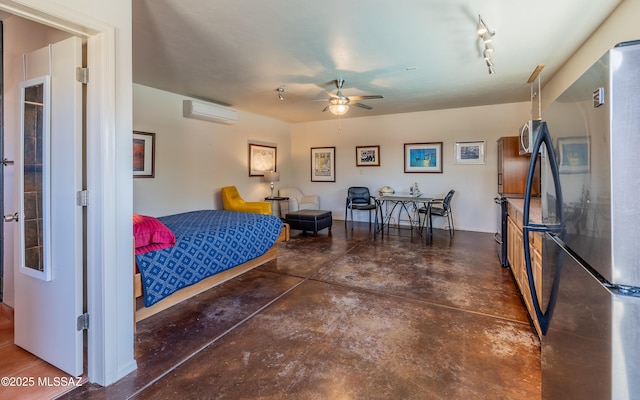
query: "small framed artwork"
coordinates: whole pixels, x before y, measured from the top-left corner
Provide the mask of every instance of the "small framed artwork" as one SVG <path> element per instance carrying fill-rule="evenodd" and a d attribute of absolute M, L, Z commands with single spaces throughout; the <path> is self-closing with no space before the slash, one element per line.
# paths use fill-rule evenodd
<path fill-rule="evenodd" d="M 575 173 L 585 173 L 590 171 L 590 145 L 589 138 L 585 136 L 586 137 L 567 137 L 558 139 L 558 155 L 559 161 L 558 165 L 560 173 L 572 174 Z"/>
<path fill-rule="evenodd" d="M 404 173 L 442 173 L 442 142 L 433 142 L 429 143 L 404 143 Z"/>
<path fill-rule="evenodd" d="M 277 171 L 277 147 L 253 143 L 249 143 L 249 176 L 264 176 L 265 171 Z"/>
<path fill-rule="evenodd" d="M 456 164 L 485 164 L 485 141 L 469 141 L 467 142 L 456 142 L 455 147 L 455 160 Z"/>
<path fill-rule="evenodd" d="M 311 182 L 336 182 L 335 171 L 335 147 L 324 147 L 322 148 L 311 148 Z"/>
<path fill-rule="evenodd" d="M 137 131 L 133 131 L 133 178 L 154 178 L 155 170 L 155 133 Z"/>
<path fill-rule="evenodd" d="M 360 167 L 363 166 L 380 166 L 380 145 L 375 145 L 373 146 L 356 146 L 356 166 Z"/>

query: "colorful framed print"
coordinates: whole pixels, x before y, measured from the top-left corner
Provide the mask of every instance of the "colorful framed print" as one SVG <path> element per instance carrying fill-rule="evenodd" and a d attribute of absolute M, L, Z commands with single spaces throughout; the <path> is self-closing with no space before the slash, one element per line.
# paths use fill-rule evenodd
<path fill-rule="evenodd" d="M 277 147 L 253 143 L 249 143 L 249 176 L 264 176 L 264 173 L 268 171 L 277 171 Z"/>
<path fill-rule="evenodd" d="M 380 166 L 380 145 L 374 145 L 372 146 L 356 146 L 356 166 L 360 167 L 373 166 Z"/>
<path fill-rule="evenodd" d="M 456 142 L 455 147 L 455 160 L 456 164 L 485 164 L 485 141 L 469 141 L 467 142 Z"/>
<path fill-rule="evenodd" d="M 133 131 L 133 178 L 154 178 L 155 172 L 155 133 L 151 133 L 138 131 Z"/>
<path fill-rule="evenodd" d="M 589 137 L 583 136 L 585 137 L 569 137 L 559 138 L 557 142 L 558 156 L 559 160 L 558 165 L 560 173 L 570 174 L 581 173 L 586 173 L 590 171 L 590 146 Z"/>
<path fill-rule="evenodd" d="M 335 147 L 323 147 L 321 148 L 311 148 L 311 182 L 336 182 L 335 171 Z"/>
<path fill-rule="evenodd" d="M 442 173 L 443 169 L 442 164 L 442 142 L 433 142 L 429 143 L 404 143 L 404 173 Z"/>

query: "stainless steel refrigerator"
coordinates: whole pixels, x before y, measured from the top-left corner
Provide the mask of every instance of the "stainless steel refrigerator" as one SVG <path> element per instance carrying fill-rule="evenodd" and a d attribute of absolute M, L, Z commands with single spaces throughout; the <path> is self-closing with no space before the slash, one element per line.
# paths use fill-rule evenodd
<path fill-rule="evenodd" d="M 534 155 L 540 152 L 542 221 L 524 225 L 524 248 L 530 287 L 535 284 L 531 271 L 528 232 L 543 232 L 542 299 L 538 298 L 532 289 L 535 312 L 542 328 L 542 399 L 640 399 L 640 41 L 620 44 L 606 53 L 552 104 L 544 110 L 533 150 Z M 525 195 L 525 221 L 529 221 L 530 187 Z M 536 157 L 532 157 L 528 183 L 532 182 Z"/>

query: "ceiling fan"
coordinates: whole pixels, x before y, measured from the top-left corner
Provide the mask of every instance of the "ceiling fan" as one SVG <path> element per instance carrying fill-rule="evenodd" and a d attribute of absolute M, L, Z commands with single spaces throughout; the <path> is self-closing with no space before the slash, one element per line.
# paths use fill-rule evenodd
<path fill-rule="evenodd" d="M 347 96 L 343 95 L 341 91 L 344 84 L 344 79 L 338 79 L 334 80 L 337 90 L 336 94 L 327 92 L 330 96 L 329 105 L 323 109 L 323 112 L 329 110 L 335 115 L 341 116 L 347 112 L 350 106 L 354 106 L 366 109 L 372 109 L 372 107 L 358 102 L 359 100 L 376 99 L 384 98 L 382 95 Z"/>

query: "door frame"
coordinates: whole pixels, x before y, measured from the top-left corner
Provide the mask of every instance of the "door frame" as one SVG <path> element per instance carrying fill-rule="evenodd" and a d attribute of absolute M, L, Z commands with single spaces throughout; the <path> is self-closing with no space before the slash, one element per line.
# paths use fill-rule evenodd
<path fill-rule="evenodd" d="M 133 297 L 133 283 L 131 265 L 124 265 L 118 261 L 124 259 L 125 249 L 131 254 L 132 237 L 118 238 L 118 230 L 130 232 L 130 212 L 132 201 L 127 205 L 119 202 L 117 186 L 120 168 L 116 158 L 117 141 L 116 94 L 116 33 L 114 27 L 52 2 L 36 0 L 0 0 L 0 10 L 70 33 L 87 40 L 87 66 L 90 72 L 90 81 L 86 94 L 86 150 L 87 158 L 86 175 L 89 204 L 87 211 L 87 280 L 87 311 L 90 316 L 90 327 L 88 331 L 88 376 L 90 381 L 105 386 L 111 384 L 137 368 L 133 355 L 133 338 L 134 332 L 132 299 L 128 303 L 120 293 L 131 293 Z M 124 227 L 124 220 L 128 213 L 129 230 Z M 126 184 L 120 172 L 120 185 Z M 129 275 L 128 279 L 122 275 L 126 269 Z M 115 206 L 120 205 L 120 214 Z"/>

